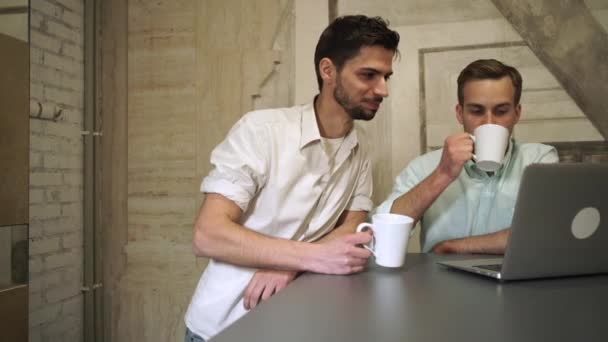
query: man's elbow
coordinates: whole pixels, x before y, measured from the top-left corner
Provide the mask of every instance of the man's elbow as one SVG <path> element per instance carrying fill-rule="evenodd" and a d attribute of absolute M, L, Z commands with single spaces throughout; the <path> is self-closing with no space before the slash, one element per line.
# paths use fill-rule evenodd
<path fill-rule="evenodd" d="M 210 245 L 212 246 L 211 238 L 204 227 L 197 225 L 194 230 L 192 248 L 194 254 L 198 257 L 211 257 Z"/>

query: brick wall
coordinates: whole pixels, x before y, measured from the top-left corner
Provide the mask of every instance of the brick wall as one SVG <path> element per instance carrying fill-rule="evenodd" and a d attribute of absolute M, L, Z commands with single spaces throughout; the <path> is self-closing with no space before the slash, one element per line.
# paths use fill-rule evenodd
<path fill-rule="evenodd" d="M 83 255 L 82 193 L 83 181 L 82 177 L 83 149 L 80 133 L 83 120 L 83 94 L 84 84 L 83 51 L 84 24 L 83 20 L 84 0 L 31 0 L 30 36 L 31 48 L 31 110 L 33 115 L 37 115 L 41 104 L 43 118 L 48 118 L 61 109 L 61 114 L 57 121 L 30 119 L 30 294 L 30 341 L 82 341 L 83 302 L 80 287 L 82 283 Z"/>

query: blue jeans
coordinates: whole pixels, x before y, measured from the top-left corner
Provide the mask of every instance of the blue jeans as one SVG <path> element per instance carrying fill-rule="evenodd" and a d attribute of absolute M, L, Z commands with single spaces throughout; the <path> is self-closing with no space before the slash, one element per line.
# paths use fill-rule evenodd
<path fill-rule="evenodd" d="M 184 341 L 187 342 L 205 342 L 205 340 L 203 338 L 196 334 L 186 327 L 186 332 Z"/>

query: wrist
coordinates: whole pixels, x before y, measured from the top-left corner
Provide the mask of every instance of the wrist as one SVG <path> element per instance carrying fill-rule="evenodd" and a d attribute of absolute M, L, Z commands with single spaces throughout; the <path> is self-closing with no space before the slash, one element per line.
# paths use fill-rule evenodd
<path fill-rule="evenodd" d="M 301 254 L 300 261 L 298 267 L 293 269 L 294 272 L 309 272 L 318 273 L 319 265 L 319 261 L 317 257 L 320 252 L 318 251 L 321 246 L 317 244 L 301 242 L 299 242 L 301 249 Z"/>
<path fill-rule="evenodd" d="M 457 177 L 458 176 L 453 176 L 449 171 L 444 169 L 445 168 L 438 167 L 433 171 L 432 175 L 433 185 L 434 187 L 445 188 L 454 181 Z"/>

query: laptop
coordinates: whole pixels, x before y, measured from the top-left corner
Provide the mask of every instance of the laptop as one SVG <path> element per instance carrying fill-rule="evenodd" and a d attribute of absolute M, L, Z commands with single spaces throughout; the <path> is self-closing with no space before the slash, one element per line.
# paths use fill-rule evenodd
<path fill-rule="evenodd" d="M 525 169 L 517 198 L 511 227 L 512 231 L 508 241 L 504 257 L 470 260 L 445 260 L 437 263 L 445 266 L 503 280 L 513 280 L 604 273 L 608 273 L 608 164 L 532 164 Z"/>

